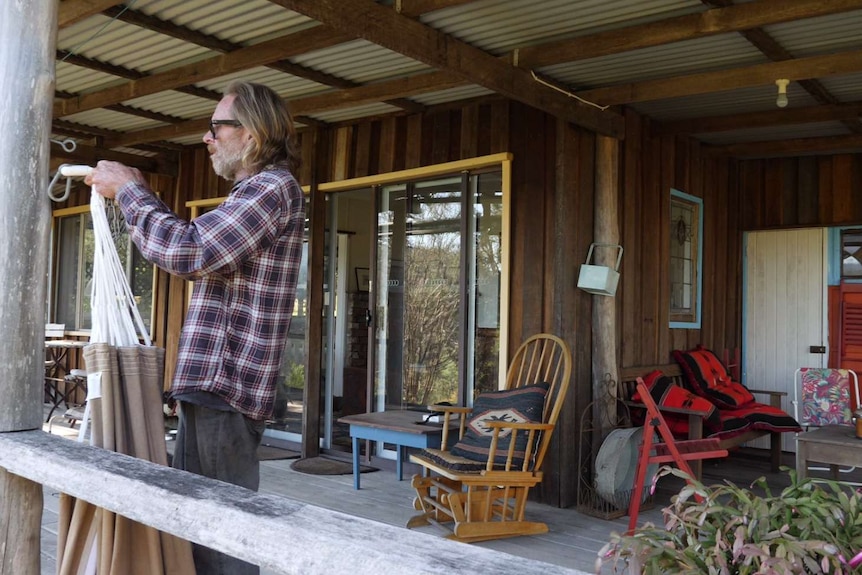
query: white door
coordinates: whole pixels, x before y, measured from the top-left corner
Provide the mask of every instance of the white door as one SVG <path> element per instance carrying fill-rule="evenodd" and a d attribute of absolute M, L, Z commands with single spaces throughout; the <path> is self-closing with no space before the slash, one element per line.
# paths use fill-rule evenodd
<path fill-rule="evenodd" d="M 827 235 L 825 229 L 804 229 L 798 230 L 752 232 L 746 234 L 744 267 L 743 352 L 743 383 L 750 388 L 784 391 L 788 394 L 781 405 L 788 413 L 793 414 L 794 372 L 799 367 L 826 367 L 828 353 L 811 353 L 811 346 L 827 346 L 827 290 L 826 257 Z M 783 434 L 783 450 L 795 451 L 794 434 Z M 761 439 L 752 443 L 752 447 L 768 448 L 768 439 Z M 766 401 L 761 395 L 757 400 Z"/>

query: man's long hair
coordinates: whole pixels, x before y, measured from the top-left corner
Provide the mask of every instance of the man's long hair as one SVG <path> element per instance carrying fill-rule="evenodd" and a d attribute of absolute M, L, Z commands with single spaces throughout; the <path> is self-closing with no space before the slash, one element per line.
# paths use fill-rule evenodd
<path fill-rule="evenodd" d="M 243 165 L 253 173 L 257 173 L 269 164 L 286 164 L 295 175 L 301 163 L 294 123 L 286 103 L 269 87 L 259 84 L 242 81 L 234 81 L 227 88 L 224 95 L 234 95 L 233 112 L 236 118 L 252 136 L 252 141 L 243 154 Z"/>

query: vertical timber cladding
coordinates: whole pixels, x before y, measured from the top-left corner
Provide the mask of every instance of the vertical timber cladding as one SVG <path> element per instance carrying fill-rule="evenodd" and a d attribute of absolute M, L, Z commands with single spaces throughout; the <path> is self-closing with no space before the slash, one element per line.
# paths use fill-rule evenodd
<path fill-rule="evenodd" d="M 807 226 L 830 226 L 858 224 L 862 223 L 862 154 L 837 154 L 824 156 L 740 161 L 739 184 L 745 215 L 742 225 L 744 230 L 771 229 Z"/>
<path fill-rule="evenodd" d="M 662 364 L 671 361 L 670 352 L 676 348 L 688 348 L 701 343 L 719 352 L 740 345 L 739 320 L 741 312 L 741 222 L 737 208 L 742 192 L 736 179 L 736 161 L 724 158 L 714 158 L 703 153 L 702 146 L 695 141 L 677 136 L 652 136 L 649 121 L 628 110 L 626 114 L 628 136 L 624 142 L 621 166 L 621 242 L 624 247 L 620 289 L 616 296 L 619 300 L 620 362 L 622 367 Z M 701 329 L 669 329 L 668 318 L 669 197 L 671 187 L 704 199 L 704 237 L 702 316 Z"/>

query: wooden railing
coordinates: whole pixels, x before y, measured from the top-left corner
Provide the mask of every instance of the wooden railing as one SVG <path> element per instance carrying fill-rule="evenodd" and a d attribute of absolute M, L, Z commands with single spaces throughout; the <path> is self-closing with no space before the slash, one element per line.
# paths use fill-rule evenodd
<path fill-rule="evenodd" d="M 515 556 L 357 517 L 279 496 L 260 493 L 87 445 L 40 431 L 0 432 L 0 466 L 13 474 L 68 494 L 155 528 L 226 553 L 278 573 L 329 574 L 334 573 L 375 574 L 392 570 L 403 573 L 493 573 L 503 575 L 520 575 L 528 573 L 587 575 L 583 572 Z"/>

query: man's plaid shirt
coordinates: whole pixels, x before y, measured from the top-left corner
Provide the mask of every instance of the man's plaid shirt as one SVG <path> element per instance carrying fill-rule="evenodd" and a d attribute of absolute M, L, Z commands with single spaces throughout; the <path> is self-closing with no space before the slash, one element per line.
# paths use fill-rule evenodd
<path fill-rule="evenodd" d="M 143 185 L 126 184 L 118 192 L 117 197 L 133 240 L 145 258 L 170 273 L 195 281 L 189 309 L 182 332 L 172 393 L 178 395 L 200 391 L 211 392 L 251 419 L 259 420 L 271 417 L 281 361 L 291 318 L 301 258 L 305 221 L 303 194 L 293 175 L 284 167 L 269 166 L 261 172 L 236 183 L 229 196 L 220 206 L 190 222 L 180 219 Z"/>

